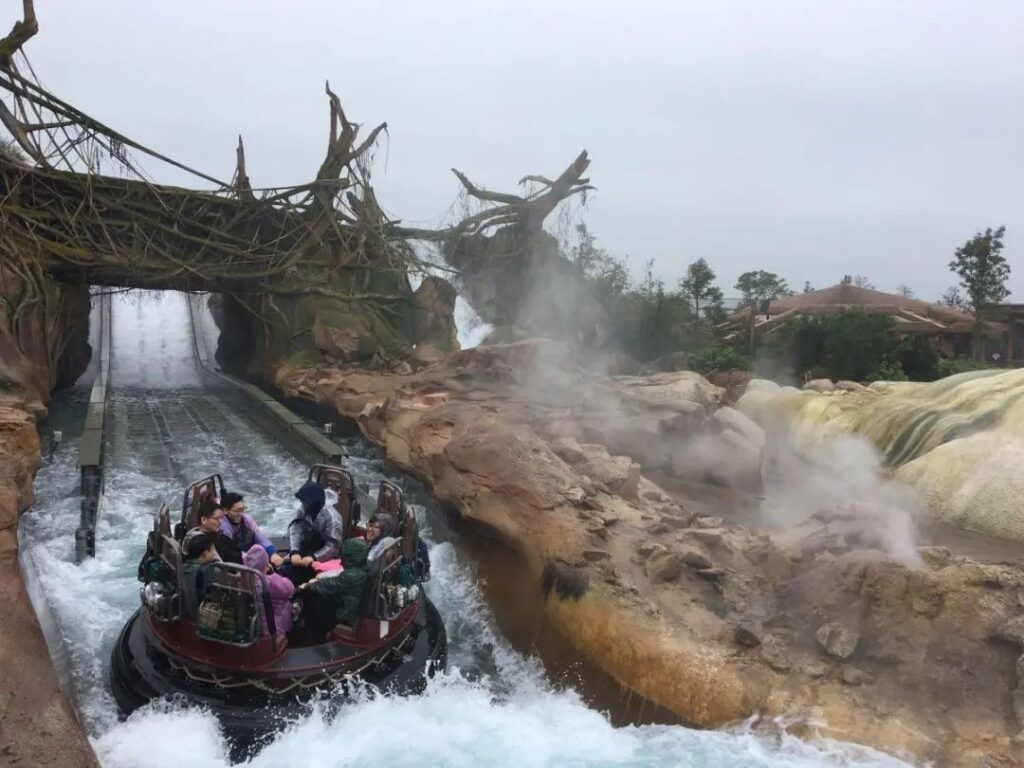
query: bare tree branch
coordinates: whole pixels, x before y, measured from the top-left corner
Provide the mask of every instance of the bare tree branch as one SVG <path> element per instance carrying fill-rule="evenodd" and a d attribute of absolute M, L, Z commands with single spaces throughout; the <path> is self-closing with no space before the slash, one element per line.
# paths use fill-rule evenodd
<path fill-rule="evenodd" d="M 462 172 L 452 167 L 452 172 L 460 181 L 470 195 L 482 200 L 510 204 L 520 204 L 524 202 L 524 198 L 517 195 L 494 192 L 476 187 Z"/>
<path fill-rule="evenodd" d="M 37 33 L 39 28 L 35 13 L 33 0 L 23 0 L 23 20 L 15 23 L 10 33 L 0 41 L 0 68 L 9 69 L 14 55 L 20 50 L 23 45 Z"/>
<path fill-rule="evenodd" d="M 236 170 L 234 178 L 234 188 L 240 199 L 250 200 L 254 199 L 251 183 L 247 175 L 246 168 L 244 147 L 241 135 L 239 135 L 236 151 Z"/>

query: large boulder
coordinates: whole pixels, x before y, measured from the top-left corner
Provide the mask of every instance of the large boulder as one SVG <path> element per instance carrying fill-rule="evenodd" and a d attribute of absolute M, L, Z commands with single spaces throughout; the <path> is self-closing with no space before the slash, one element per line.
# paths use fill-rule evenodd
<path fill-rule="evenodd" d="M 387 358 L 401 358 L 406 356 L 411 348 L 408 340 L 372 306 L 315 296 L 303 298 L 301 304 L 308 307 L 305 312 L 312 312 L 313 320 L 311 332 L 313 347 L 334 360 L 345 363 L 367 361 L 378 355 Z"/>
<path fill-rule="evenodd" d="M 649 557 L 646 564 L 646 571 L 648 576 L 653 583 L 664 583 L 674 581 L 683 571 L 684 562 L 678 554 L 658 547 Z"/>
<path fill-rule="evenodd" d="M 695 406 L 705 410 L 710 410 L 718 406 L 724 394 L 724 390 L 711 384 L 704 376 L 692 371 L 662 373 L 647 377 L 624 377 L 617 382 L 622 386 L 623 397 L 629 401 L 652 409 L 689 414 L 693 412 Z"/>
<path fill-rule="evenodd" d="M 853 630 L 833 621 L 822 626 L 815 632 L 815 638 L 828 655 L 841 659 L 848 659 L 855 651 L 859 641 L 859 634 Z"/>
<path fill-rule="evenodd" d="M 444 279 L 434 276 L 426 276 L 412 296 L 414 307 L 412 341 L 417 345 L 428 344 L 446 353 L 459 348 L 454 315 L 457 294 L 455 288 Z"/>
<path fill-rule="evenodd" d="M 584 464 L 579 468 L 598 483 L 606 487 L 610 492 L 631 500 L 637 499 L 640 476 L 640 465 L 628 457 L 610 455 L 604 445 L 584 444 L 579 446 Z"/>
<path fill-rule="evenodd" d="M 89 344 L 90 298 L 87 284 L 69 285 L 45 278 L 30 287 L 14 270 L 0 269 L 0 389 L 19 392 L 38 405 L 34 410 L 41 412 L 42 405 L 49 402 L 51 390 L 58 386 L 69 386 L 85 371 L 91 358 L 91 348 Z M 8 257 L 0 254 L 0 261 Z"/>
<path fill-rule="evenodd" d="M 826 393 L 835 391 L 836 387 L 835 383 L 830 379 L 814 379 L 808 381 L 804 384 L 803 389 L 821 393 Z"/>
<path fill-rule="evenodd" d="M 717 437 L 722 456 L 728 456 L 728 460 L 719 463 L 716 475 L 729 486 L 755 488 L 760 486 L 762 457 L 766 442 L 765 431 L 751 419 L 733 408 L 726 406 L 716 410 L 712 417 L 713 422 L 719 430 Z"/>

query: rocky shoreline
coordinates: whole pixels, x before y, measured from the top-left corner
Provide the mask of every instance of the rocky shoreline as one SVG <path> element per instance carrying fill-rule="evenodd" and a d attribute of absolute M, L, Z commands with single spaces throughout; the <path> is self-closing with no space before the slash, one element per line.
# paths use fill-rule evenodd
<path fill-rule="evenodd" d="M 19 514 L 33 502 L 33 480 L 40 463 L 40 444 L 35 425 L 35 418 L 24 399 L 0 393 L 0 617 L 0 732 L 0 766 L 23 766 L 46 765 L 55 768 L 89 768 L 97 765 L 92 749 L 72 709 L 62 693 L 40 628 L 20 574 L 17 551 L 17 527 Z"/>
<path fill-rule="evenodd" d="M 356 422 L 396 465 L 427 482 L 439 500 L 487 529 L 520 554 L 544 599 L 545 615 L 579 651 L 626 687 L 698 726 L 718 727 L 756 715 L 784 719 L 791 731 L 858 742 L 939 765 L 1018 765 L 1024 692 L 1017 694 L 1017 666 L 1024 640 L 1024 571 L 1019 564 L 978 563 L 936 547 L 915 549 L 911 562 L 896 562 L 869 534 L 850 525 L 851 509 L 814 509 L 781 532 L 729 521 L 736 507 L 757 507 L 765 433 L 743 416 L 720 404 L 725 392 L 688 373 L 626 378 L 593 377 L 566 364 L 554 344 L 524 342 L 453 353 L 444 363 L 416 373 L 380 374 L 334 369 L 278 369 L 275 383 L 287 394 L 319 401 Z M 685 496 L 686 484 L 700 480 L 732 487 L 736 501 L 715 509 Z M 670 494 L 641 475 L 641 463 L 680 480 Z"/>

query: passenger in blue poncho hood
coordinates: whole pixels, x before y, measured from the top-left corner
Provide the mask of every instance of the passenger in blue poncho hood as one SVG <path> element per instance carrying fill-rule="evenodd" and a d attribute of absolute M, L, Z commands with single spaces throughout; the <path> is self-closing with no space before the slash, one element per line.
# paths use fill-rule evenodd
<path fill-rule="evenodd" d="M 326 505 L 326 496 L 324 488 L 316 482 L 308 481 L 294 494 L 301 503 L 300 510 L 288 529 L 290 553 L 285 563 L 278 571 L 299 586 L 317 575 L 312 566 L 315 561 L 322 562 L 338 558 L 343 534 L 343 521 L 334 505 Z"/>

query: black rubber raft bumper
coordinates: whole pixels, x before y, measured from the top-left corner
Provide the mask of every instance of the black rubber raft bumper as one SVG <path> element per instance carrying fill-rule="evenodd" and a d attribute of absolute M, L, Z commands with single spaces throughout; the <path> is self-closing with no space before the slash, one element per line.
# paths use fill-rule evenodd
<path fill-rule="evenodd" d="M 161 699 L 182 701 L 202 707 L 216 715 L 234 747 L 254 745 L 308 713 L 313 700 L 343 703 L 349 700 L 352 686 L 343 682 L 308 690 L 299 686 L 287 693 L 273 693 L 249 686 L 226 686 L 196 679 L 182 671 L 184 660 L 165 647 L 155 635 L 140 608 L 123 627 L 112 652 L 110 672 L 110 687 L 122 715 L 126 716 L 150 702 Z M 425 688 L 427 677 L 447 666 L 447 639 L 445 629 L 437 608 L 422 595 L 425 617 L 423 625 L 412 629 L 415 635 L 400 655 L 385 664 L 372 665 L 353 676 L 356 688 L 364 685 L 388 694 L 417 694 Z M 315 659 L 317 648 L 302 649 Z M 233 683 L 240 678 L 236 672 Z"/>

